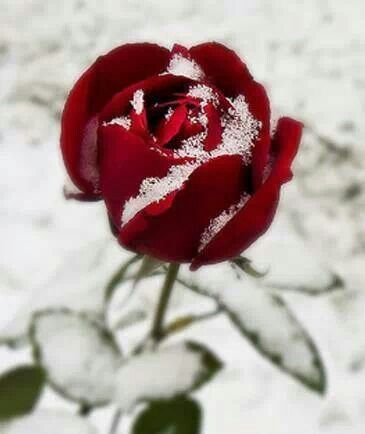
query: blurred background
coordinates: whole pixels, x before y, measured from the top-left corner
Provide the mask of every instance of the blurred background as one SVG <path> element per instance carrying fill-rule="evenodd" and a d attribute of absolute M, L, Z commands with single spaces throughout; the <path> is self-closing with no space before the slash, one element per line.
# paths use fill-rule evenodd
<path fill-rule="evenodd" d="M 168 0 L 46 0 L 0 0 L 0 340 L 19 334 L 33 305 L 21 306 L 29 296 L 44 306 L 74 289 L 86 298 L 103 283 L 124 257 L 109 235 L 102 204 L 88 204 L 64 201 L 62 192 L 65 176 L 58 145 L 61 112 L 67 93 L 82 71 L 99 55 L 118 45 L 132 41 L 153 41 L 169 47 L 175 42 L 188 46 L 204 41 L 218 40 L 235 49 L 248 64 L 253 75 L 267 87 L 275 112 L 303 120 L 306 127 L 303 143 L 295 164 L 295 180 L 284 188 L 278 218 L 270 230 L 247 254 L 260 268 L 271 267 L 265 284 L 283 289 L 285 298 L 313 336 L 327 365 L 329 386 L 326 398 L 320 398 L 286 377 L 260 358 L 248 345 L 236 340 L 227 324 L 218 320 L 194 330 L 194 335 L 218 348 L 227 367 L 217 380 L 196 395 L 205 409 L 204 434 L 255 434 L 362 434 L 365 423 L 365 90 L 365 3 L 361 0 Z M 0 346 L 0 371 L 30 357 L 27 350 L 16 352 Z M 49 391 L 40 404 L 47 408 L 63 408 L 63 404 Z M 107 415 L 101 411 L 91 417 L 94 426 L 103 434 Z M 325 291 L 329 281 L 336 274 L 344 284 L 344 291 Z M 146 289 L 139 298 L 146 311 L 153 306 L 153 290 Z M 303 294 L 303 287 L 309 292 L 324 291 L 323 295 Z M 181 297 L 175 300 L 176 307 L 182 302 Z M 90 305 L 97 302 L 90 296 Z"/>

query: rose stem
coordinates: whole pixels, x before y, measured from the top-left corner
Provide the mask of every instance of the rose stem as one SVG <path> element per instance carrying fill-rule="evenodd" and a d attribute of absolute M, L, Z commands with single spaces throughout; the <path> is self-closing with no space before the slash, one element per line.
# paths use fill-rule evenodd
<path fill-rule="evenodd" d="M 179 268 L 179 264 L 171 263 L 168 268 L 164 282 L 162 287 L 160 296 L 157 307 L 152 326 L 150 336 L 155 342 L 159 342 L 163 337 L 164 333 L 163 328 L 163 324 L 165 315 L 167 308 L 172 292 L 173 287 L 178 274 Z"/>

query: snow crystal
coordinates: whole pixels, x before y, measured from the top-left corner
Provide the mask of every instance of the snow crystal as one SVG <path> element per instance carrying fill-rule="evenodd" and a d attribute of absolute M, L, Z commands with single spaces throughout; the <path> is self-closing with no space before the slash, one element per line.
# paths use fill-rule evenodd
<path fill-rule="evenodd" d="M 177 166 L 172 166 L 166 176 L 162 178 L 158 178 L 152 177 L 144 179 L 140 187 L 139 193 L 136 197 L 132 197 L 126 201 L 123 209 L 122 218 L 122 225 L 124 225 L 130 221 L 135 215 L 147 206 L 155 202 L 159 202 L 165 198 L 170 193 L 181 188 L 190 175 L 199 165 L 198 163 L 188 163 Z"/>
<path fill-rule="evenodd" d="M 208 227 L 203 231 L 200 241 L 199 252 L 203 250 L 210 242 L 224 227 L 246 204 L 250 197 L 250 195 L 244 193 L 238 203 L 231 205 L 228 209 L 223 211 L 216 217 L 211 220 Z"/>
<path fill-rule="evenodd" d="M 140 89 L 134 92 L 133 99 L 131 100 L 131 104 L 137 114 L 141 114 L 143 110 L 144 106 L 144 94 L 143 90 Z"/>
<path fill-rule="evenodd" d="M 29 415 L 16 419 L 5 426 L 0 428 L 0 432 L 3 434 L 66 434 L 96 434 L 96 430 L 85 419 L 63 411 L 55 410 L 41 410 Z"/>
<path fill-rule="evenodd" d="M 114 125 L 118 125 L 123 127 L 127 130 L 129 130 L 131 126 L 131 121 L 130 117 L 126 116 L 122 116 L 114 118 L 111 121 L 103 123 L 103 126 Z"/>
<path fill-rule="evenodd" d="M 107 402 L 111 399 L 113 391 L 113 379 L 119 363 L 119 354 L 113 345 L 103 336 L 102 331 L 93 323 L 81 316 L 65 311 L 55 311 L 48 313 L 43 313 L 35 319 L 34 339 L 40 349 L 41 362 L 47 371 L 52 383 L 63 391 L 72 399 L 93 404 L 98 404 Z"/>
<path fill-rule="evenodd" d="M 167 113 L 165 115 L 165 119 L 168 120 L 171 118 L 174 112 L 174 109 L 171 107 L 169 107 Z"/>
<path fill-rule="evenodd" d="M 156 352 L 148 352 L 134 358 L 122 365 L 116 376 L 116 393 L 115 400 L 122 410 L 129 410 L 135 403 L 148 399 L 168 399 L 186 391 L 192 388 L 205 369 L 202 359 L 202 354 L 189 348 L 186 344 L 177 344 L 160 350 Z"/>
<path fill-rule="evenodd" d="M 173 55 L 167 68 L 167 72 L 174 75 L 183 76 L 190 78 L 194 80 L 200 80 L 204 78 L 204 74 L 202 70 L 198 64 L 193 60 L 191 60 L 183 56 L 179 53 Z"/>
<path fill-rule="evenodd" d="M 217 93 L 210 87 L 205 85 L 199 84 L 198 85 L 190 87 L 189 92 L 188 90 L 187 96 L 201 100 L 201 105 L 204 106 L 209 103 L 212 103 L 216 108 L 219 104 L 219 99 Z"/>
<path fill-rule="evenodd" d="M 197 116 L 193 115 L 193 114 L 192 110 L 189 110 L 188 114 L 188 118 L 190 122 L 194 124 L 199 123 L 205 128 L 208 126 L 208 118 L 206 114 L 202 111 L 199 111 L 198 115 Z"/>
<path fill-rule="evenodd" d="M 232 155 L 237 154 L 242 156 L 243 160 L 246 164 L 249 164 L 255 139 L 257 139 L 261 126 L 261 122 L 255 119 L 251 113 L 243 95 L 238 95 L 232 102 L 233 107 L 229 108 L 228 113 L 223 117 L 222 122 L 223 130 L 221 152 L 227 155 Z"/>
<path fill-rule="evenodd" d="M 252 150 L 255 140 L 258 136 L 261 126 L 261 122 L 255 119 L 251 113 L 243 95 L 240 95 L 231 102 L 233 106 L 229 108 L 228 113 L 224 114 L 221 119 L 223 129 L 222 138 L 222 142 L 214 150 L 209 152 L 205 151 L 203 145 L 206 138 L 206 132 L 200 133 L 182 141 L 182 147 L 174 152 L 178 157 L 193 157 L 198 158 L 202 163 L 214 158 L 225 155 L 239 155 L 242 157 L 244 164 L 249 164 L 251 159 Z"/>

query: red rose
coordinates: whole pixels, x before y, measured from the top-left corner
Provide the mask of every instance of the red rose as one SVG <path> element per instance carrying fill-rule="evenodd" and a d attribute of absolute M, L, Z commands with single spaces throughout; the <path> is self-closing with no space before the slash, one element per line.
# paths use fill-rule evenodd
<path fill-rule="evenodd" d="M 62 119 L 61 145 L 65 163 L 71 179 L 79 191 L 68 195 L 83 200 L 103 199 L 106 204 L 114 232 L 123 247 L 170 262 L 191 262 L 193 269 L 205 264 L 223 261 L 238 255 L 267 230 L 276 211 L 281 185 L 292 178 L 291 165 L 300 141 L 302 124 L 289 118 L 280 118 L 274 132 L 270 131 L 270 105 L 264 87 L 253 80 L 246 66 L 234 52 L 217 43 L 205 43 L 189 49 L 175 45 L 172 51 L 153 44 L 126 44 L 101 57 L 81 76 L 68 97 Z"/>

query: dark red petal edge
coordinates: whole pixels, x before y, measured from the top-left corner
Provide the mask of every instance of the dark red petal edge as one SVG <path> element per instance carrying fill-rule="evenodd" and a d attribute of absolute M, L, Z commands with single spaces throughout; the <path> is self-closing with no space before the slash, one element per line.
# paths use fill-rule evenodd
<path fill-rule="evenodd" d="M 226 225 L 206 247 L 193 261 L 190 268 L 194 270 L 203 265 L 219 262 L 233 258 L 249 247 L 252 243 L 268 229 L 273 219 L 279 200 L 281 185 L 291 179 L 292 175 L 291 168 L 291 164 L 297 152 L 301 137 L 302 129 L 302 124 L 290 118 L 281 118 L 278 123 L 277 131 L 273 141 L 272 148 L 276 155 L 270 175 L 266 181 L 247 203 L 241 211 L 231 220 Z"/>
<path fill-rule="evenodd" d="M 128 44 L 121 46 L 98 58 L 95 62 L 78 80 L 68 96 L 62 116 L 61 137 L 61 147 L 66 168 L 75 185 L 88 195 L 93 195 L 97 187 L 97 180 L 91 179 L 80 170 L 81 150 L 82 145 L 86 150 L 84 155 L 89 148 L 96 149 L 96 131 L 94 136 L 85 138 L 85 127 L 90 121 L 103 107 L 108 100 L 116 93 L 135 82 L 160 73 L 167 67 L 171 51 L 154 44 L 142 43 L 137 44 Z M 97 173 L 97 167 L 93 172 Z"/>

